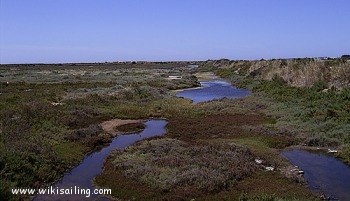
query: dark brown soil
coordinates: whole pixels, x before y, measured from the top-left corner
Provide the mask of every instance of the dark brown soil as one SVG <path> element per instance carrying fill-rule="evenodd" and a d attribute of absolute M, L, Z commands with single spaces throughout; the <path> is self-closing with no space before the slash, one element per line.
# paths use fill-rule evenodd
<path fill-rule="evenodd" d="M 132 123 L 119 126 L 115 128 L 117 130 L 122 133 L 141 132 L 139 131 L 142 131 L 145 127 L 145 125 L 143 123 L 139 122 L 135 123 Z"/>

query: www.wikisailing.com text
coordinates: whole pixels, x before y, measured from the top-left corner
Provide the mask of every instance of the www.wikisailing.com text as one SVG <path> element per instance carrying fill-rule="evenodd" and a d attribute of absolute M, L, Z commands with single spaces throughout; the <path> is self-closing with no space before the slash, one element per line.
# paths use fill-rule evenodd
<path fill-rule="evenodd" d="M 12 194 L 17 195 L 85 195 L 85 197 L 89 197 L 92 195 L 110 195 L 111 193 L 111 189 L 97 189 L 81 188 L 77 186 L 74 186 L 69 188 L 65 188 L 53 187 L 51 186 L 47 188 L 34 189 L 28 188 L 19 188 L 11 189 Z"/>

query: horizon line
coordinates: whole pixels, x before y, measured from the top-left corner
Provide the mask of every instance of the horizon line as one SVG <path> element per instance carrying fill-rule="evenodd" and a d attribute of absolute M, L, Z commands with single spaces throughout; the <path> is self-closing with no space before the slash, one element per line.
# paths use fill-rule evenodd
<path fill-rule="evenodd" d="M 122 63 L 134 63 L 132 62 L 141 63 L 141 62 L 148 63 L 166 63 L 187 62 L 195 62 L 216 61 L 222 60 L 237 61 L 259 61 L 264 60 L 268 61 L 273 60 L 282 60 L 303 59 L 335 59 L 340 58 L 345 55 L 341 55 L 337 57 L 324 56 L 312 57 L 297 57 L 279 58 L 275 58 L 247 59 L 232 59 L 224 58 L 216 59 L 196 60 L 126 60 L 106 61 L 85 62 L 40 62 L 20 63 L 1 63 L 0 61 L 0 65 L 56 65 L 63 64 L 61 65 L 70 64 L 95 64 Z"/>

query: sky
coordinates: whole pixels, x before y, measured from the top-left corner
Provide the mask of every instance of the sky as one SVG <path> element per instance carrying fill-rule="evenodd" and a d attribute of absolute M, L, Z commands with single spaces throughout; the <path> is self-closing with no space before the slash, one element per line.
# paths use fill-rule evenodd
<path fill-rule="evenodd" d="M 350 54 L 350 0 L 344 0 L 0 0 L 0 63 L 51 63 L 125 61 L 143 60 L 152 61 L 201 60 L 227 58 L 232 59 L 260 59 L 327 56 L 336 57 L 345 54 Z"/>

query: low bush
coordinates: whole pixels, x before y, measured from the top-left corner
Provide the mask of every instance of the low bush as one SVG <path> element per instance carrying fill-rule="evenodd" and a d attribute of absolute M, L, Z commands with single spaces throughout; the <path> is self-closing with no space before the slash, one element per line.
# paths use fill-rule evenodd
<path fill-rule="evenodd" d="M 187 187 L 194 188 L 203 192 L 221 191 L 233 185 L 236 181 L 240 180 L 249 175 L 256 169 L 254 158 L 247 148 L 233 144 L 223 144 L 191 145 L 182 141 L 171 139 L 156 139 L 138 143 L 137 145 L 129 147 L 124 151 L 117 151 L 113 154 L 112 161 L 116 168 L 123 170 L 126 176 L 131 179 L 135 179 L 148 185 L 155 188 L 159 188 L 166 192 L 179 187 Z"/>

